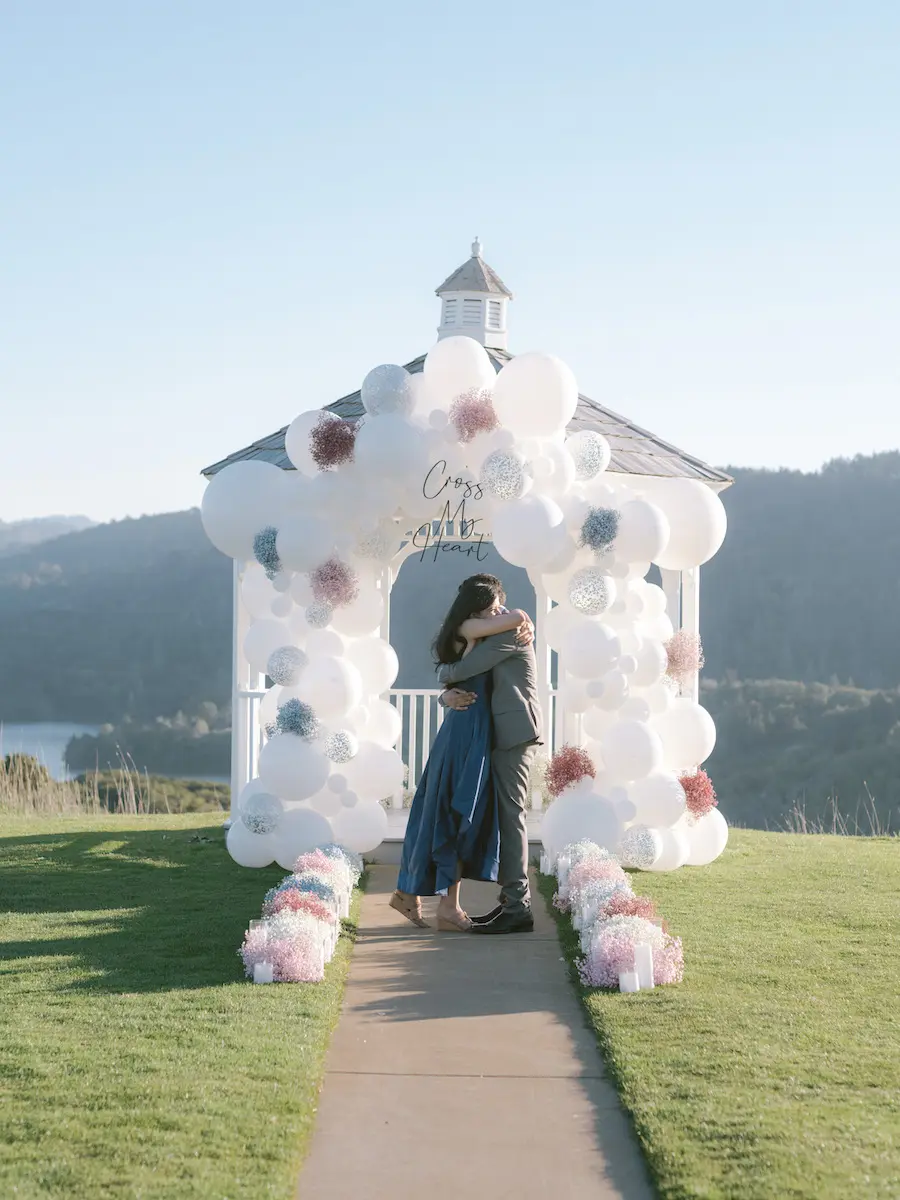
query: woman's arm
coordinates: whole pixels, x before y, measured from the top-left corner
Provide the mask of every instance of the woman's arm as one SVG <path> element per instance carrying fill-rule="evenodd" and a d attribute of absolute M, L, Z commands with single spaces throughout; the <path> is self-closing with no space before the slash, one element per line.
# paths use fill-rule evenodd
<path fill-rule="evenodd" d="M 526 613 L 520 610 L 511 611 L 484 618 L 474 617 L 466 619 L 459 627 L 458 634 L 460 638 L 470 642 L 499 633 L 508 632 L 518 629 L 522 625 L 530 621 Z"/>

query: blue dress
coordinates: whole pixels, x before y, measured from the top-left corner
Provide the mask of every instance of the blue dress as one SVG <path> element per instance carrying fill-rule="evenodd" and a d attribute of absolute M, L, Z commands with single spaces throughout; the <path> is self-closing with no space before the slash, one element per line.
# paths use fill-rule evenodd
<path fill-rule="evenodd" d="M 499 821 L 491 775 L 491 750 L 490 675 L 485 673 L 467 681 L 465 687 L 478 697 L 466 711 L 448 710 L 436 736 L 411 807 L 402 853 L 397 889 L 411 895 L 435 895 L 445 891 L 457 881 L 459 864 L 464 878 L 496 882 L 499 864 Z"/>

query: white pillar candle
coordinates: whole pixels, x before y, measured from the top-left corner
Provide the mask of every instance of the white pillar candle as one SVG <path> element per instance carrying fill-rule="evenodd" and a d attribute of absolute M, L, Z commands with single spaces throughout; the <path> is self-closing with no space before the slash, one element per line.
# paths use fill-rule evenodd
<path fill-rule="evenodd" d="M 652 989 L 654 985 L 653 956 L 651 944 L 646 943 L 636 944 L 634 956 L 635 969 L 641 989 Z"/>
<path fill-rule="evenodd" d="M 576 931 L 580 931 L 583 926 L 583 911 L 580 909 L 576 909 L 572 914 L 572 923 L 573 927 Z"/>
<path fill-rule="evenodd" d="M 253 930 L 264 924 L 264 921 L 261 919 L 251 919 L 249 923 L 249 930 Z"/>
<path fill-rule="evenodd" d="M 545 875 L 550 874 L 551 868 L 549 856 L 546 852 L 542 852 L 540 860 L 540 873 Z"/>
<path fill-rule="evenodd" d="M 566 855 L 560 855 L 557 861 L 557 877 L 560 895 L 564 898 L 569 894 L 567 884 L 570 865 L 570 858 Z"/>
<path fill-rule="evenodd" d="M 640 990 L 638 976 L 633 970 L 619 973 L 619 991 L 625 993 L 634 993 Z"/>
<path fill-rule="evenodd" d="M 259 962 L 254 964 L 253 977 L 254 984 L 270 984 L 274 982 L 273 975 L 274 968 L 272 962 Z"/>

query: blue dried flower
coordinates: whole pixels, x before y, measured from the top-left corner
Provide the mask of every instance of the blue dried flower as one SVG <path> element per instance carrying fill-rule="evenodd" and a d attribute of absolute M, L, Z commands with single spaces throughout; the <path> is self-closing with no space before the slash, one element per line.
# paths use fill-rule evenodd
<path fill-rule="evenodd" d="M 290 733 L 300 737 L 307 741 L 314 741 L 319 735 L 321 728 L 321 724 L 314 711 L 310 706 L 296 698 L 291 698 L 278 708 L 276 724 L 279 733 Z"/>
<path fill-rule="evenodd" d="M 601 553 L 607 550 L 613 543 L 618 533 L 620 514 L 618 510 L 606 508 L 591 508 L 583 523 L 581 533 L 581 544 L 590 548 L 597 553 Z"/>
<path fill-rule="evenodd" d="M 297 881 L 296 886 L 296 890 L 312 894 L 327 902 L 335 902 L 335 893 L 333 888 L 328 884 L 316 877 L 309 877 L 305 875 L 301 875 Z"/>
<path fill-rule="evenodd" d="M 255 535 L 253 545 L 253 553 L 256 560 L 264 569 L 268 579 L 273 580 L 283 568 L 276 547 L 277 529 L 272 526 L 266 526 Z"/>
<path fill-rule="evenodd" d="M 325 856 L 334 859 L 342 859 L 350 870 L 355 884 L 361 875 L 363 867 L 363 861 L 361 857 L 336 843 L 331 843 L 319 848 Z"/>

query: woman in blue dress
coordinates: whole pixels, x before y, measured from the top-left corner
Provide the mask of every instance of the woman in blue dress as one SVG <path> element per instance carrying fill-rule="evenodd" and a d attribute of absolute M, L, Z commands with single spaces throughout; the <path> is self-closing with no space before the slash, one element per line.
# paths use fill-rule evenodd
<path fill-rule="evenodd" d="M 464 710 L 447 709 L 413 799 L 404 843 L 397 887 L 389 903 L 417 926 L 425 926 L 419 896 L 439 895 L 438 930 L 467 931 L 472 925 L 458 902 L 461 878 L 497 881 L 499 860 L 499 822 L 491 779 L 492 734 L 489 673 L 468 680 L 473 702 Z M 437 666 L 460 661 L 480 638 L 526 626 L 530 620 L 523 611 L 510 612 L 503 607 L 505 597 L 499 582 L 492 576 L 478 575 L 464 580 L 432 646 Z"/>

